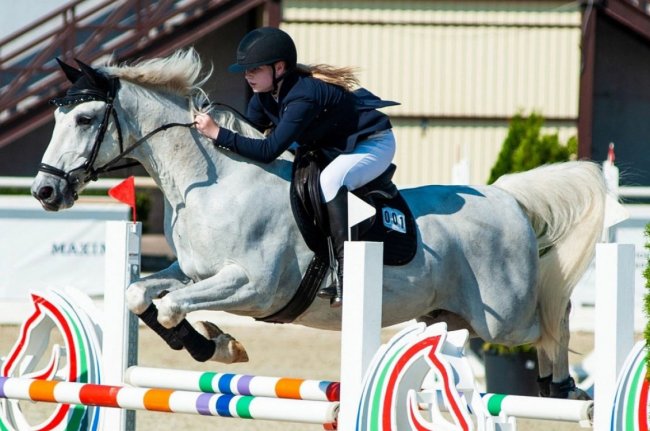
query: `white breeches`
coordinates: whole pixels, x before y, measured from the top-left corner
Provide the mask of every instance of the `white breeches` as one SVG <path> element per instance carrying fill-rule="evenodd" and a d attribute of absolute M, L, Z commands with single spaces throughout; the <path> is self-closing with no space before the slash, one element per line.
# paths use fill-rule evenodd
<path fill-rule="evenodd" d="M 385 130 L 369 136 L 366 140 L 359 142 L 351 153 L 340 154 L 321 172 L 320 181 L 324 202 L 329 202 L 334 198 L 341 187 L 345 186 L 350 190 L 354 190 L 366 184 L 376 178 L 388 168 L 394 156 L 396 144 L 392 130 Z"/>

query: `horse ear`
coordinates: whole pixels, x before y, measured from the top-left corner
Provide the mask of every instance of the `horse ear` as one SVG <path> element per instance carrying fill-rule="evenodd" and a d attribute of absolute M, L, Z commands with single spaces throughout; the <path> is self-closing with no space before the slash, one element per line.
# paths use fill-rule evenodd
<path fill-rule="evenodd" d="M 83 74 L 81 71 L 69 65 L 62 61 L 57 57 L 56 60 L 63 71 L 68 80 L 73 83 L 77 81 Z"/>
<path fill-rule="evenodd" d="M 83 74 L 91 80 L 95 85 L 99 85 L 102 81 L 102 76 L 92 67 L 84 63 L 77 59 L 74 60 L 79 66 Z"/>

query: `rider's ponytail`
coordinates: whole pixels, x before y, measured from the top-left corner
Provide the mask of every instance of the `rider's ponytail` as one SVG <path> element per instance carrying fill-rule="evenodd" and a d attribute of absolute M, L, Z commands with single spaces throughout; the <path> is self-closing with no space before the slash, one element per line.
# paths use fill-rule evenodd
<path fill-rule="evenodd" d="M 339 86 L 349 91 L 354 89 L 359 86 L 359 81 L 355 73 L 357 69 L 350 67 L 339 67 L 323 64 L 309 65 L 297 64 L 296 69 L 299 74 L 311 76 L 327 83 Z"/>

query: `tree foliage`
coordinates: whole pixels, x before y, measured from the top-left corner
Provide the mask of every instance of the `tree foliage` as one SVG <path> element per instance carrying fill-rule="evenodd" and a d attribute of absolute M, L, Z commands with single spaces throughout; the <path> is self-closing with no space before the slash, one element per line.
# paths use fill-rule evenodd
<path fill-rule="evenodd" d="M 488 184 L 492 183 L 503 174 L 525 171 L 544 164 L 565 161 L 575 158 L 577 151 L 577 139 L 573 137 L 569 139 L 565 145 L 560 144 L 558 134 L 542 134 L 542 128 L 544 124 L 544 118 L 537 113 L 533 113 L 526 118 L 521 114 L 514 115 L 510 123 L 508 133 L 504 141 L 496 162 L 491 171 Z"/>

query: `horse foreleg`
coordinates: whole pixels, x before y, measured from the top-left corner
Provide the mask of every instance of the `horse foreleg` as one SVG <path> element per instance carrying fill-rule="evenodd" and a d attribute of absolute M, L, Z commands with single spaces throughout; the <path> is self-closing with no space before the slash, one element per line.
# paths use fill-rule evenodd
<path fill-rule="evenodd" d="M 158 321 L 165 327 L 174 332 L 176 336 L 195 360 L 200 361 L 212 360 L 225 363 L 244 362 L 249 359 L 242 345 L 231 336 L 223 332 L 215 325 L 208 322 L 197 322 L 194 327 L 185 319 L 186 313 L 192 311 L 209 309 L 218 310 L 225 310 L 239 307 L 250 304 L 257 292 L 245 288 L 249 281 L 246 271 L 238 264 L 232 263 L 224 267 L 214 276 L 193 284 L 186 289 L 176 290 L 162 297 L 158 305 Z"/>
<path fill-rule="evenodd" d="M 128 308 L 134 313 L 138 315 L 144 312 L 152 305 L 154 299 L 158 299 L 166 293 L 185 287 L 191 283 L 191 279 L 183 273 L 177 261 L 165 269 L 131 283 L 126 291 L 126 300 Z"/>
<path fill-rule="evenodd" d="M 126 292 L 126 300 L 128 308 L 135 314 L 151 329 L 157 334 L 174 350 L 182 350 L 183 344 L 174 331 L 166 328 L 159 323 L 158 318 L 158 311 L 152 300 L 157 299 L 166 293 L 186 286 L 192 281 L 181 271 L 177 262 L 175 262 L 164 270 L 138 280 L 130 285 Z"/>

